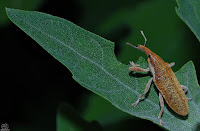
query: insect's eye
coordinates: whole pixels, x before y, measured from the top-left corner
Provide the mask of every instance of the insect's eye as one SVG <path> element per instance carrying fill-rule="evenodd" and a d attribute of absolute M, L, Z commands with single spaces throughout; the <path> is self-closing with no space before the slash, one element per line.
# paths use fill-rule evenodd
<path fill-rule="evenodd" d="M 148 55 L 149 58 L 151 58 L 151 55 Z"/>

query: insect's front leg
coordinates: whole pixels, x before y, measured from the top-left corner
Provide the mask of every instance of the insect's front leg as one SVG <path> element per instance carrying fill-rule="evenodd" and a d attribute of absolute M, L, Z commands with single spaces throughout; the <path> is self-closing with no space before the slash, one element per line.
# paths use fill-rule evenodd
<path fill-rule="evenodd" d="M 141 68 L 140 65 L 136 64 L 132 61 L 130 61 L 131 67 L 129 67 L 130 72 L 131 71 L 140 72 L 148 72 L 149 71 L 149 67 L 146 69 Z"/>
<path fill-rule="evenodd" d="M 173 63 L 168 63 L 170 67 L 174 66 L 175 64 L 175 62 L 171 62 Z"/>

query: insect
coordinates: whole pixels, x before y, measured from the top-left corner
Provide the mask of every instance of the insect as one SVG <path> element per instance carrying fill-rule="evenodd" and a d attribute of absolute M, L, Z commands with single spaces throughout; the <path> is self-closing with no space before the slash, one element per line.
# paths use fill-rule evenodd
<path fill-rule="evenodd" d="M 129 43 L 126 43 L 129 45 L 135 48 L 144 52 L 148 57 L 147 62 L 148 60 L 148 68 L 146 69 L 140 67 L 140 65 L 133 63 L 135 62 L 130 62 L 131 66 L 129 69 L 130 71 L 139 72 L 146 72 L 150 71 L 153 77 L 149 80 L 146 86 L 146 88 L 143 94 L 138 98 L 136 102 L 131 105 L 135 107 L 139 102 L 142 97 L 149 91 L 152 81 L 154 82 L 159 91 L 159 98 L 161 110 L 158 116 L 159 121 L 162 126 L 164 123 L 161 119 L 162 114 L 164 109 L 164 102 L 163 97 L 171 109 L 175 112 L 180 115 L 185 116 L 189 113 L 188 100 L 191 100 L 191 98 L 187 99 L 185 94 L 188 90 L 188 87 L 180 84 L 171 68 L 171 67 L 175 65 L 175 62 L 169 63 L 164 62 L 162 58 L 156 54 L 146 47 L 145 46 L 147 40 L 142 30 L 141 33 L 144 37 L 145 41 L 144 45 L 139 45 L 135 46 Z"/>

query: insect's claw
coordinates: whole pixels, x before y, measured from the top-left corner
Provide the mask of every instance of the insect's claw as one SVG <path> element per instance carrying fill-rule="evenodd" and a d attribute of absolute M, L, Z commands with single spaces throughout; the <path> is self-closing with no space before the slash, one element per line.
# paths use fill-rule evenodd
<path fill-rule="evenodd" d="M 188 101 L 191 101 L 193 99 L 191 98 L 187 98 Z"/>
<path fill-rule="evenodd" d="M 129 61 L 130 65 L 134 65 L 136 64 L 132 61 Z"/>
<path fill-rule="evenodd" d="M 135 67 L 139 67 L 141 65 L 136 64 L 132 61 L 129 61 L 130 65 L 134 66 Z"/>
<path fill-rule="evenodd" d="M 160 120 L 159 118 L 160 122 L 160 126 L 161 124 L 163 127 L 164 123 L 161 119 Z"/>
<path fill-rule="evenodd" d="M 131 105 L 134 107 L 139 103 L 139 99 L 134 103 Z"/>
<path fill-rule="evenodd" d="M 133 103 L 132 106 L 134 107 L 138 104 L 135 103 Z"/>

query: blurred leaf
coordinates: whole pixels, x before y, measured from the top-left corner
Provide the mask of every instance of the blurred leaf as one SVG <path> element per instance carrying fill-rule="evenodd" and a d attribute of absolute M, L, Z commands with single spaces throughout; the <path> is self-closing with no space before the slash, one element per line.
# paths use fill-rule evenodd
<path fill-rule="evenodd" d="M 92 0 L 80 0 L 80 4 L 83 10 L 82 11 L 82 15 L 83 15 L 80 20 L 80 22 L 81 26 L 85 27 L 89 30 L 92 31 L 96 31 L 96 30 L 101 23 L 104 19 L 109 18 L 111 14 L 120 8 L 124 8 L 131 7 L 138 5 L 136 4 L 141 2 L 142 1 L 134 0 L 122 0 L 124 1 L 118 0 L 100 0 L 96 1 Z M 114 7 L 113 5 L 113 1 L 115 5 Z M 103 6 L 103 11 L 102 9 Z"/>
<path fill-rule="evenodd" d="M 82 101 L 82 105 L 84 105 L 84 111 L 82 115 L 87 121 L 97 120 L 101 125 L 105 126 L 113 123 L 120 122 L 123 120 L 129 119 L 132 118 L 132 119 L 134 118 L 130 115 L 121 111 L 116 108 L 110 103 L 101 97 L 95 94 L 91 94 L 87 99 L 88 99 L 88 102 L 86 104 L 84 100 L 84 104 Z"/>
<path fill-rule="evenodd" d="M 162 57 L 165 61 L 170 62 L 176 61 L 176 66 L 172 69 L 178 70 L 181 66 L 192 58 L 196 58 L 199 51 L 192 48 L 191 44 L 191 40 L 187 37 L 188 35 L 181 20 L 180 20 L 175 12 L 174 8 L 176 4 L 175 1 L 169 0 L 155 0 L 153 1 L 149 1 L 141 2 L 137 7 L 121 8 L 108 17 L 97 29 L 98 34 L 105 34 L 109 39 L 114 33 L 119 32 L 118 30 L 121 30 L 121 35 L 123 36 L 117 36 L 117 41 L 119 45 L 119 52 L 117 56 L 118 60 L 122 62 L 127 64 L 128 62 L 133 60 L 137 60 L 139 56 L 146 57 L 144 53 L 136 50 L 126 45 L 125 43 L 128 42 L 132 43 L 133 45 L 142 44 L 145 42 L 139 30 L 143 30 L 147 38 L 147 42 L 146 46 Z"/>
<path fill-rule="evenodd" d="M 5 7 L 14 8 L 22 9 L 27 10 L 34 10 L 40 6 L 44 1 L 45 0 L 0 0 L 0 27 L 3 26 L 9 22 L 9 20 L 7 16 L 5 11 Z"/>
<path fill-rule="evenodd" d="M 100 127 L 96 122 L 90 123 L 81 118 L 78 112 L 75 111 L 70 105 L 66 104 L 65 105 L 64 103 L 60 105 L 58 109 L 57 118 L 57 131 L 73 131 L 90 130 L 99 130 L 100 128 Z"/>
<path fill-rule="evenodd" d="M 177 0 L 178 6 L 178 8 L 176 8 L 177 13 L 179 16 L 187 25 L 195 35 L 200 42 L 200 1 L 198 0 Z"/>
<path fill-rule="evenodd" d="M 129 74 L 128 65 L 124 65 L 118 62 L 114 54 L 114 44 L 110 41 L 104 39 L 92 33 L 87 31 L 64 19 L 43 13 L 37 12 L 17 10 L 7 8 L 7 12 L 9 19 L 37 42 L 54 57 L 67 67 L 72 73 L 75 80 L 83 86 L 88 89 L 110 101 L 114 106 L 121 110 L 130 114 L 141 118 L 150 120 L 159 125 L 159 120 L 157 119 L 160 109 L 158 97 L 156 90 L 151 90 L 147 98 L 134 108 L 130 105 L 143 93 L 146 84 L 151 77 L 147 75 L 143 75 L 140 77 L 131 77 Z M 189 90 L 187 97 L 194 98 L 189 103 L 190 112 L 188 116 L 184 117 L 180 117 L 168 108 L 165 107 L 162 119 L 164 122 L 163 128 L 170 130 L 194 130 L 200 121 L 200 100 L 199 96 L 200 90 L 197 80 L 194 66 L 192 62 L 189 62 L 181 68 L 176 74 L 181 84 L 188 86 Z M 143 68 L 147 67 L 147 62 L 142 58 L 136 63 L 141 65 Z"/>

